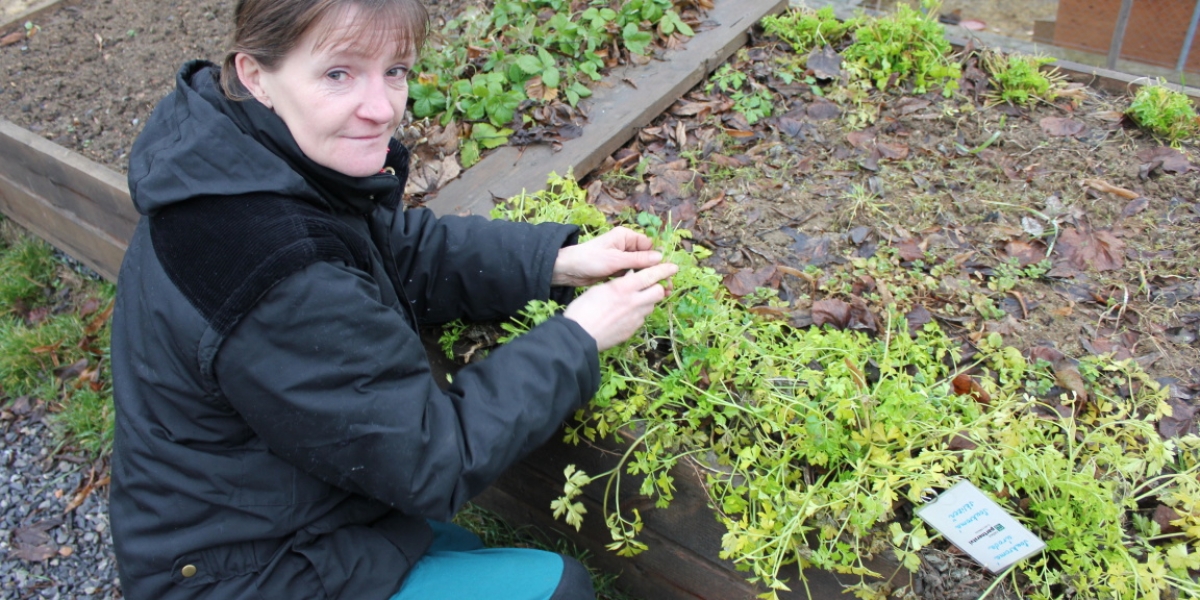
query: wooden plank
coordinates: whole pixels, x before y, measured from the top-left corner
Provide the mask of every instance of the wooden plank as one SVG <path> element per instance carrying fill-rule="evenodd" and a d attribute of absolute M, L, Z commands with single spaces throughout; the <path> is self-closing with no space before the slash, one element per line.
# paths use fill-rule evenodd
<path fill-rule="evenodd" d="M 665 510 L 654 508 L 653 503 L 637 495 L 641 478 L 624 474 L 620 499 L 623 510 L 638 509 L 645 524 L 641 538 L 651 549 L 633 558 L 618 557 L 604 547 L 612 541 L 603 519 L 603 482 L 587 487 L 577 499 L 588 509 L 581 532 L 570 532 L 570 539 L 596 557 L 595 563 L 607 571 L 622 573 L 621 586 L 634 593 L 651 592 L 643 597 L 668 600 L 693 600 L 697 598 L 752 598 L 765 591 L 744 580 L 749 575 L 736 571 L 732 562 L 717 558 L 725 530 L 715 517 L 705 489 L 689 467 L 682 464 L 671 471 L 676 489 L 674 502 Z M 561 494 L 564 467 L 571 463 L 593 475 L 616 467 L 616 456 L 625 449 L 603 442 L 599 448 L 572 446 L 554 439 L 510 470 L 475 502 L 514 523 L 530 523 L 544 530 L 570 531 L 564 522 L 551 518 L 549 503 Z M 845 586 L 859 581 L 857 576 L 842 576 L 822 570 L 806 569 L 807 587 L 814 599 L 842 597 Z M 888 554 L 864 560 L 864 564 L 898 587 L 909 583 L 911 575 Z M 794 565 L 783 572 L 793 591 L 779 593 L 784 600 L 809 599 Z"/>
<path fill-rule="evenodd" d="M 132 235 L 138 216 L 130 200 L 125 178 L 116 172 L 0 118 L 0 209 L 20 224 L 95 270 L 107 279 L 115 281 L 128 240 Z"/>
<path fill-rule="evenodd" d="M 65 4 L 65 0 L 0 0 L 0 35 L 18 27 L 22 27 L 25 22 L 35 20 L 43 14 L 57 8 L 61 5 Z"/>
<path fill-rule="evenodd" d="M 545 145 L 500 148 L 439 191 L 426 205 L 438 214 L 470 214 L 487 215 L 493 206 L 493 197 L 506 198 L 525 190 L 531 193 L 544 188 L 548 176 L 552 171 L 564 176 L 570 170 L 578 179 L 583 177 L 635 135 L 637 131 L 663 112 L 686 92 L 700 82 L 746 41 L 747 31 L 764 16 L 781 11 L 787 6 L 787 0 L 717 0 L 706 19 L 717 24 L 696 32 L 683 49 L 669 52 L 663 60 L 614 70 L 602 81 L 589 101 L 589 120 L 579 138 L 564 142 L 559 152 Z"/>

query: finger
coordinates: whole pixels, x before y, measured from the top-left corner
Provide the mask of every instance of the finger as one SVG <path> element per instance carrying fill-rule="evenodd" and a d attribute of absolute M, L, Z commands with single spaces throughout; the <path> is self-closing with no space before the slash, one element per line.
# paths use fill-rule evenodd
<path fill-rule="evenodd" d="M 650 250 L 653 246 L 653 241 L 647 236 L 624 227 L 617 227 L 609 232 L 618 242 L 618 248 L 627 251 L 643 251 Z"/>
<path fill-rule="evenodd" d="M 654 250 L 644 250 L 646 251 L 625 252 L 615 255 L 612 259 L 615 265 L 613 272 L 630 269 L 640 270 L 660 264 L 663 259 L 662 253 Z"/>
<path fill-rule="evenodd" d="M 630 286 L 635 290 L 644 290 L 673 275 L 678 271 L 678 266 L 672 263 L 661 263 L 651 267 L 629 273 L 619 280 Z"/>

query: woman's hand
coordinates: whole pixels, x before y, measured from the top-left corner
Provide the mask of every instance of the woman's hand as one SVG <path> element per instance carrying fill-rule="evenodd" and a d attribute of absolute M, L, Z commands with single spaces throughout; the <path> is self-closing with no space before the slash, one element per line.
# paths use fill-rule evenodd
<path fill-rule="evenodd" d="M 652 250 L 652 240 L 648 237 L 623 227 L 617 227 L 587 242 L 560 249 L 553 270 L 551 285 L 581 287 L 601 282 L 616 274 L 633 269 L 638 270 L 658 265 L 662 260 L 662 254 Z"/>
<path fill-rule="evenodd" d="M 640 328 L 656 303 L 666 297 L 666 289 L 660 282 L 678 272 L 677 264 L 662 263 L 637 271 L 631 271 L 625 275 L 589 289 L 569 304 L 564 312 L 564 316 L 575 321 L 595 339 L 600 351 L 606 350 L 623 342 Z"/>

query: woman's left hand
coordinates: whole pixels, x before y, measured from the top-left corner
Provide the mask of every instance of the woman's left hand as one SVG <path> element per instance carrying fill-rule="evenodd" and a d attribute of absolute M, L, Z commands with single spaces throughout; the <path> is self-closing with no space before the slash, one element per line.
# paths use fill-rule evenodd
<path fill-rule="evenodd" d="M 560 249 L 554 266 L 551 285 L 580 287 L 602 282 L 616 274 L 631 270 L 639 270 L 659 264 L 663 259 L 662 253 L 652 250 L 652 240 L 644 235 L 623 227 L 617 227 L 584 243 Z"/>

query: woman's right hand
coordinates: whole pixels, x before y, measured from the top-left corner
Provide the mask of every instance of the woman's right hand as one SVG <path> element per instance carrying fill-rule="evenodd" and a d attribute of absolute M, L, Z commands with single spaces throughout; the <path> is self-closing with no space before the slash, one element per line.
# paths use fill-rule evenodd
<path fill-rule="evenodd" d="M 671 263 L 663 263 L 638 271 L 631 271 L 625 275 L 589 289 L 569 304 L 563 315 L 575 321 L 595 339 L 600 351 L 606 350 L 623 342 L 633 335 L 653 309 L 654 305 L 666 296 L 666 288 L 659 283 L 678 272 L 678 266 Z"/>

